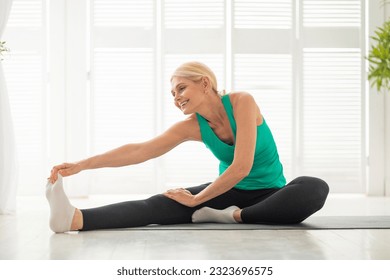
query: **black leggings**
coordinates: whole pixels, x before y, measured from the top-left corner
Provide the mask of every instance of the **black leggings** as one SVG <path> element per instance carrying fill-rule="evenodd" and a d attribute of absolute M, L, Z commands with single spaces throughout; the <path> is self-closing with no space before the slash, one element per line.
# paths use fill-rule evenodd
<path fill-rule="evenodd" d="M 320 179 L 311 177 L 298 177 L 282 188 L 274 188 L 249 191 L 239 190 L 234 188 L 215 198 L 193 208 L 182 205 L 160 194 L 156 195 L 144 200 L 123 202 L 95 208 L 82 210 L 84 226 L 82 230 L 121 228 L 144 226 L 152 224 L 158 224 L 162 225 L 192 223 L 191 217 L 194 211 L 205 206 L 217 209 L 223 209 L 233 205 L 237 206 L 242 209 L 241 216 L 243 223 L 262 224 L 292 224 L 301 222 L 323 207 L 329 191 L 327 183 Z M 209 183 L 198 186 L 187 189 L 193 194 L 197 194 L 209 185 Z"/>

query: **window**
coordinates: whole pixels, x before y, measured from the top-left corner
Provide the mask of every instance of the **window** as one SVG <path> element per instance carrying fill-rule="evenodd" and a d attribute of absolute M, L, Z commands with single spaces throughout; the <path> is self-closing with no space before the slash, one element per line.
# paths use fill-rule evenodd
<path fill-rule="evenodd" d="M 70 6 L 63 13 L 72 14 L 73 10 L 85 15 L 85 21 L 88 28 L 87 49 L 79 48 L 78 56 L 66 55 L 65 64 L 76 57 L 87 59 L 86 78 L 87 86 L 85 112 L 80 118 L 87 128 L 87 137 L 74 138 L 87 149 L 86 154 L 96 154 L 126 143 L 144 141 L 159 134 L 184 116 L 172 104 L 169 79 L 174 69 L 184 61 L 199 60 L 207 64 L 215 71 L 220 89 L 249 91 L 255 98 L 274 134 L 288 181 L 299 175 L 319 176 L 330 183 L 333 192 L 363 192 L 365 179 L 365 118 L 363 62 L 365 28 L 362 16 L 365 10 L 364 1 L 354 0 L 341 1 L 291 0 L 259 1 L 243 0 L 184 0 L 115 0 L 89 0 L 86 8 Z M 47 89 L 48 56 L 46 48 L 48 20 L 54 20 L 46 0 L 29 1 L 15 0 L 5 37 L 13 51 L 5 63 L 12 109 L 15 116 L 19 153 L 23 154 L 22 174 L 31 174 L 39 169 L 40 175 L 47 168 L 48 146 L 56 145 L 52 139 L 46 116 L 48 99 L 53 93 Z M 89 193 L 155 193 L 171 187 L 190 186 L 214 180 L 217 176 L 218 162 L 202 143 L 184 143 L 163 157 L 140 165 L 89 173 Z M 64 22 L 67 44 L 79 44 L 79 40 L 72 40 L 72 31 L 79 26 Z M 22 193 L 35 193 L 22 178 Z M 78 96 L 64 92 L 64 99 L 73 99 L 69 104 L 77 103 Z M 49 4 L 66 6 L 65 2 L 59 1 Z M 72 109 L 69 105 L 64 108 L 68 116 Z M 73 127 L 68 125 L 66 134 L 71 134 Z M 68 154 L 72 147 L 68 145 L 63 153 Z M 51 55 L 50 60 L 61 59 Z M 34 44 L 24 44 L 31 39 Z"/>
<path fill-rule="evenodd" d="M 362 136 L 365 132 L 364 123 L 365 114 L 364 109 L 364 81 L 362 59 L 364 52 L 364 30 L 362 19 L 364 1 L 355 0 L 345 1 L 312 1 L 304 0 L 302 4 L 303 23 L 301 29 L 300 47 L 302 67 L 300 94 L 300 121 L 301 131 L 300 142 L 301 173 L 321 177 L 340 192 L 363 192 L 365 177 L 365 144 Z"/>

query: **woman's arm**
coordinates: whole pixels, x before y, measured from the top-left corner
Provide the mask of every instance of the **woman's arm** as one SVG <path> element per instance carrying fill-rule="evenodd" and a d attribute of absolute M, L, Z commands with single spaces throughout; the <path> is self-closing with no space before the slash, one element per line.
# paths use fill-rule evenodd
<path fill-rule="evenodd" d="M 137 164 L 162 155 L 181 143 L 188 140 L 194 140 L 198 137 L 193 131 L 194 121 L 191 117 L 175 124 L 162 134 L 148 141 L 140 143 L 127 144 L 102 154 L 98 155 L 73 163 L 64 163 L 53 167 L 49 180 L 54 183 L 57 179 L 57 174 L 59 173 L 63 176 L 68 176 L 73 175 L 83 170 L 107 167 L 118 167 Z"/>
<path fill-rule="evenodd" d="M 190 136 L 188 126 L 189 120 L 185 120 L 175 124 L 162 134 L 148 141 L 140 143 L 128 144 L 100 155 L 95 156 L 80 162 L 84 169 L 92 169 L 106 167 L 118 167 L 131 165 L 141 163 L 165 154 L 176 146 L 185 141 L 190 140 Z"/>
<path fill-rule="evenodd" d="M 239 93 L 235 98 L 234 115 L 237 127 L 234 158 L 232 163 L 221 176 L 220 176 L 211 184 L 201 192 L 194 196 L 182 189 L 171 190 L 165 193 L 165 195 L 187 206 L 192 207 L 203 203 L 224 193 L 234 187 L 239 182 L 248 175 L 253 165 L 257 134 L 257 122 L 258 108 L 254 99 L 251 95 L 244 93 Z"/>

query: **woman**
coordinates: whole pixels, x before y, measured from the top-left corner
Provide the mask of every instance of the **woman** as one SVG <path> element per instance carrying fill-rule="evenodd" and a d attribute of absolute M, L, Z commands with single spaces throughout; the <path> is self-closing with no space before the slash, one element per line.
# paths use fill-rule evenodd
<path fill-rule="evenodd" d="M 283 169 L 272 134 L 255 101 L 249 93 L 237 92 L 222 96 L 218 94 L 215 74 L 205 65 L 198 62 L 189 62 L 180 66 L 172 76 L 171 81 L 174 103 L 188 118 L 175 124 L 158 137 L 142 143 L 125 145 L 111 151 L 74 163 L 65 163 L 53 167 L 49 180 L 46 193 L 51 209 L 50 227 L 55 232 L 63 232 L 71 230 L 86 230 L 143 226 L 151 224 L 170 224 L 211 222 L 222 223 L 251 223 L 286 224 L 299 223 L 323 207 L 329 190 L 328 185 L 322 180 L 311 177 L 299 177 L 286 185 Z M 185 141 L 202 141 L 220 161 L 220 176 L 213 182 L 186 189 L 173 189 L 145 200 L 124 202 L 91 209 L 77 209 L 71 205 L 63 190 L 61 176 L 70 176 L 83 170 L 107 167 L 117 167 L 137 164 L 165 154 L 176 146 Z"/>

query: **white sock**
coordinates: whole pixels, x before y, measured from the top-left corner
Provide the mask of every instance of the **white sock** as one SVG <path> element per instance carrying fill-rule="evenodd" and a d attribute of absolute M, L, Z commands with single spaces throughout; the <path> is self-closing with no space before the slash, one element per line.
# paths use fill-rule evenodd
<path fill-rule="evenodd" d="M 72 206 L 64 191 L 62 179 L 62 176 L 58 174 L 58 178 L 56 182 L 52 185 L 49 181 L 46 186 L 46 197 L 49 203 L 50 207 L 50 227 L 54 232 L 59 233 L 68 231 L 71 229 L 71 225 L 75 211 L 75 207 Z"/>
<path fill-rule="evenodd" d="M 222 210 L 215 209 L 207 207 L 204 207 L 194 212 L 192 216 L 192 222 L 195 223 L 238 223 L 234 218 L 233 214 L 235 210 L 239 210 L 239 207 L 235 206 L 231 206 L 227 208 Z"/>

